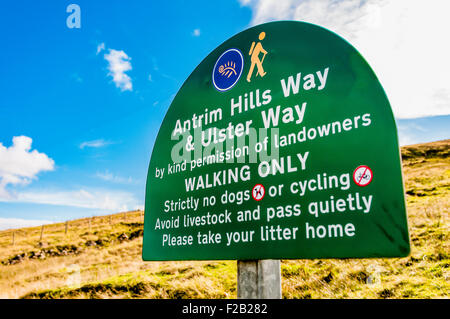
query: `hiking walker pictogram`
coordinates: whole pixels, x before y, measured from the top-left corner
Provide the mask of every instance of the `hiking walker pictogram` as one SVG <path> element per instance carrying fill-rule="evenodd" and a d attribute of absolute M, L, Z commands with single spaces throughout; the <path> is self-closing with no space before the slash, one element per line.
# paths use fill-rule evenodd
<path fill-rule="evenodd" d="M 251 57 L 251 64 L 249 72 L 247 76 L 247 81 L 251 83 L 251 79 L 255 65 L 257 68 L 256 76 L 259 74 L 263 78 L 266 74 L 262 65 L 264 60 L 267 53 L 267 52 L 262 46 L 261 42 L 256 42 L 256 45 L 253 41 L 250 49 L 249 54 Z M 265 32 L 261 32 L 258 37 L 260 41 L 262 41 L 265 37 Z M 259 58 L 260 53 L 264 54 L 263 55 L 261 61 Z"/>

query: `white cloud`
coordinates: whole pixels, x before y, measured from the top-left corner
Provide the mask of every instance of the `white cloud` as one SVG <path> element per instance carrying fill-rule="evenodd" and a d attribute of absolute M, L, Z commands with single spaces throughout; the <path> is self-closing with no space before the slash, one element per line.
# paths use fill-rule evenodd
<path fill-rule="evenodd" d="M 240 0 L 241 4 L 253 10 L 252 25 L 275 20 L 298 20 L 317 24 L 337 33 L 350 42 L 364 56 L 375 72 L 384 88 L 391 103 L 396 118 L 412 118 L 426 116 L 450 114 L 450 90 L 447 77 L 450 72 L 450 43 L 445 36 L 445 30 L 450 30 L 450 20 L 447 16 L 450 8 L 450 2 L 446 0 L 434 0 L 430 2 L 415 0 L 344 0 L 340 1 L 328 0 L 304 0 L 300 1 L 290 0 Z"/>
<path fill-rule="evenodd" d="M 9 185 L 25 185 L 30 183 L 33 179 L 37 178 L 37 174 L 43 171 L 50 171 L 54 169 L 54 161 L 45 154 L 44 153 L 40 153 L 36 150 L 31 150 L 32 140 L 30 137 L 24 136 L 15 136 L 13 139 L 13 143 L 10 147 L 6 147 L 0 142 L 0 198 L 10 198 L 10 193 L 5 189 Z"/>
<path fill-rule="evenodd" d="M 200 29 L 194 29 L 192 33 L 192 35 L 196 37 L 200 36 L 201 32 Z"/>
<path fill-rule="evenodd" d="M 78 190 L 50 190 L 28 191 L 24 191 L 14 194 L 10 198 L 4 199 L 0 198 L 0 201 L 7 202 L 42 204 L 95 209 L 111 212 L 128 211 L 142 204 L 129 192 L 123 191 L 96 189 L 80 189 Z"/>
<path fill-rule="evenodd" d="M 131 63 L 130 62 L 131 58 L 123 51 L 113 50 L 115 49 L 109 49 L 109 52 L 104 55 L 105 60 L 107 60 L 109 64 L 108 67 L 109 72 L 108 75 L 112 76 L 113 80 L 117 87 L 121 89 L 122 92 L 127 90 L 132 91 L 132 83 L 131 78 L 124 72 L 126 72 L 132 69 Z"/>
<path fill-rule="evenodd" d="M 79 146 L 80 149 L 83 149 L 87 147 L 96 148 L 103 147 L 111 144 L 115 144 L 113 142 L 104 140 L 105 139 L 99 139 L 95 140 L 87 141 L 81 143 Z"/>
<path fill-rule="evenodd" d="M 105 43 L 101 42 L 103 43 L 101 43 L 97 46 L 97 50 L 96 52 L 97 56 L 101 51 L 105 50 Z"/>
<path fill-rule="evenodd" d="M 132 178 L 130 177 L 127 178 L 116 175 L 107 170 L 104 172 L 97 172 L 95 176 L 105 181 L 123 184 L 130 184 L 134 182 Z"/>
<path fill-rule="evenodd" d="M 0 230 L 12 229 L 38 226 L 48 224 L 55 223 L 55 221 L 43 220 L 21 219 L 19 218 L 0 218 Z"/>

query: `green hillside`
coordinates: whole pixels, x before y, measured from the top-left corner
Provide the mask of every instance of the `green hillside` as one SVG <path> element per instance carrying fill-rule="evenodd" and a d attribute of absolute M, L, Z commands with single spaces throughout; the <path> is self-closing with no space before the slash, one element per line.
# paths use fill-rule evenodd
<path fill-rule="evenodd" d="M 0 232 L 0 298 L 236 298 L 236 261 L 143 262 L 141 258 L 143 225 L 143 212 L 136 211 L 105 216 L 75 220 L 63 223 Z M 405 258 L 373 259 L 283 260 L 281 265 L 283 298 L 448 298 L 450 294 L 449 247 L 450 163 L 449 155 L 450 140 L 402 147 L 403 166 L 411 242 L 411 255 Z"/>

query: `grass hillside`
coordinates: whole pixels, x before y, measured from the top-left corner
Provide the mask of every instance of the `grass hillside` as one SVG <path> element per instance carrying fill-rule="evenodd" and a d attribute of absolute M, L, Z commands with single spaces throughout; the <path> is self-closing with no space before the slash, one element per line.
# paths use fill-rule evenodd
<path fill-rule="evenodd" d="M 236 261 L 143 262 L 141 258 L 143 219 L 142 211 L 136 211 L 100 217 L 81 219 L 58 224 L 4 231 L 0 232 L 0 298 L 236 298 Z M 450 294 L 449 246 L 450 160 L 450 140 L 402 147 L 403 165 L 411 243 L 411 255 L 405 258 L 373 259 L 283 260 L 281 267 L 283 298 L 448 298 Z"/>

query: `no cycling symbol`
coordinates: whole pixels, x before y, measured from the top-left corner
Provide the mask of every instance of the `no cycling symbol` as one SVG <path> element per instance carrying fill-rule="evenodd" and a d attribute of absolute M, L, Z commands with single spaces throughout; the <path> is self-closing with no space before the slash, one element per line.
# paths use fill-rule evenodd
<path fill-rule="evenodd" d="M 365 165 L 360 165 L 362 166 L 357 167 L 354 172 L 353 175 L 353 179 L 355 183 L 359 186 L 363 187 L 369 185 L 372 180 L 373 176 L 373 172 L 372 171 L 369 167 Z"/>
<path fill-rule="evenodd" d="M 253 187 L 252 191 L 252 195 L 253 199 L 257 201 L 261 201 L 263 198 L 265 194 L 265 189 L 263 185 L 261 184 L 257 184 Z"/>

